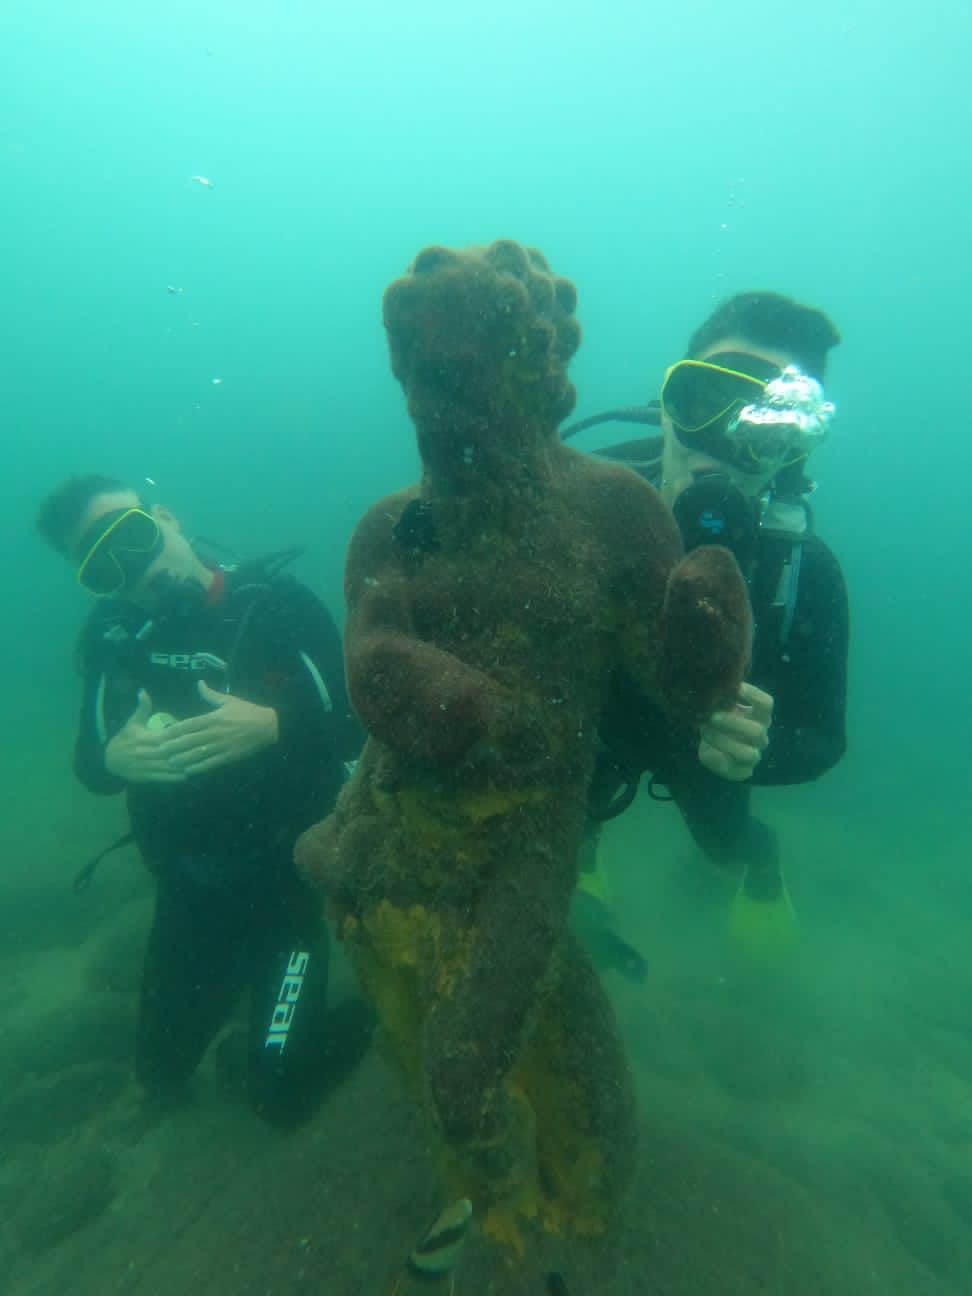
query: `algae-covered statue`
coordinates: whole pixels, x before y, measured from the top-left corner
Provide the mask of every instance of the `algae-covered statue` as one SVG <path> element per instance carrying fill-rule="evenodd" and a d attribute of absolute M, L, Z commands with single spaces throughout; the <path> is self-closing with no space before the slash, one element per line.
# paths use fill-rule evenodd
<path fill-rule="evenodd" d="M 525 1219 L 590 1236 L 606 1231 L 632 1170 L 636 1131 L 631 1086 L 612 1011 L 584 954 L 568 931 L 597 719 L 611 670 L 622 665 L 646 693 L 681 720 L 697 721 L 733 699 L 749 657 L 750 621 L 746 591 L 727 550 L 703 547 L 684 559 L 676 526 L 655 491 L 633 473 L 563 446 L 556 428 L 575 403 L 566 368 L 580 340 L 573 285 L 553 275 L 541 254 L 506 241 L 467 251 L 427 248 L 385 294 L 384 313 L 393 370 L 406 395 L 424 469 L 420 484 L 376 503 L 359 524 L 348 555 L 346 661 L 351 700 L 371 736 L 333 815 L 303 837 L 297 855 L 304 871 L 325 887 L 365 991 L 373 1001 L 402 1068 L 441 1134 L 447 1194 L 472 1199 L 488 1231 L 518 1248 Z"/>

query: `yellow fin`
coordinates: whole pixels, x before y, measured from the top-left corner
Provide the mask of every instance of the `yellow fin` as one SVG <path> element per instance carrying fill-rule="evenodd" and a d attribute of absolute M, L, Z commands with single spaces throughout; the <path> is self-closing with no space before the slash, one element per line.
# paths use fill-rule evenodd
<path fill-rule="evenodd" d="M 757 900 L 747 895 L 742 885 L 736 893 L 730 906 L 728 925 L 731 942 L 740 953 L 755 962 L 773 963 L 782 960 L 792 953 L 799 941 L 799 922 L 787 889 L 784 884 L 780 893 L 774 900 Z"/>
<path fill-rule="evenodd" d="M 593 870 L 581 872 L 578 881 L 578 890 L 590 896 L 601 904 L 608 910 L 613 910 L 613 904 L 611 890 L 606 874 L 600 861 L 597 861 Z"/>

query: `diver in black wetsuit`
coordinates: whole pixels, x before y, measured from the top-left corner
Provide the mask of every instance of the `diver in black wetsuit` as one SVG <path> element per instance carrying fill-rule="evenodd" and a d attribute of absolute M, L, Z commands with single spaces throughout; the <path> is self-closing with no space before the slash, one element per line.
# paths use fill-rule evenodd
<path fill-rule="evenodd" d="M 166 1098 L 181 1092 L 244 986 L 250 990 L 248 1075 L 252 1105 L 266 1118 L 284 1124 L 298 1123 L 366 1046 L 371 1024 L 358 1000 L 327 1015 L 328 939 L 317 898 L 296 875 L 291 853 L 298 833 L 330 811 L 362 738 L 346 697 L 340 636 L 324 605 L 271 560 L 227 568 L 202 562 L 168 510 L 144 507 L 137 493 L 112 478 L 88 476 L 70 479 L 44 502 L 37 524 L 44 537 L 78 567 L 78 581 L 99 597 L 78 645 L 85 682 L 74 766 L 81 781 L 96 794 L 126 791 L 133 837 L 158 883 L 155 911 L 144 967 L 136 1045 L 136 1076 L 149 1092 Z"/>
<path fill-rule="evenodd" d="M 749 584 L 755 627 L 752 669 L 734 710 L 714 715 L 700 735 L 675 729 L 625 678 L 617 677 L 600 725 L 602 748 L 590 795 L 591 829 L 581 891 L 597 897 L 596 825 L 629 805 L 641 774 L 650 770 L 653 796 L 663 787 L 678 806 L 696 842 L 711 860 L 742 875 L 730 917 L 730 930 L 740 944 L 755 954 L 774 955 L 793 942 L 796 921 L 782 875 L 777 837 L 751 810 L 751 786 L 796 783 L 816 779 L 844 755 L 848 628 L 847 594 L 838 559 L 813 531 L 807 496 L 814 486 L 804 474 L 808 456 L 823 437 L 833 412 L 821 389 L 827 353 L 840 337 L 825 314 L 772 293 L 745 293 L 726 301 L 691 337 L 686 359 L 669 368 L 658 404 L 585 420 L 583 427 L 612 418 L 660 425 L 661 433 L 599 452 L 631 466 L 659 488 L 678 519 L 687 550 L 701 543 L 724 543 L 734 550 Z M 591 925 L 594 954 L 635 978 L 644 974 L 644 961 L 603 923 Z"/>

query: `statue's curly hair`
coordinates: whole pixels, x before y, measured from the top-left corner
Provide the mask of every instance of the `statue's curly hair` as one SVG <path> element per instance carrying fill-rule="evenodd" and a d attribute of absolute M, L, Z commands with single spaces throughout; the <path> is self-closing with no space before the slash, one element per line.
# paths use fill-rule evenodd
<path fill-rule="evenodd" d="M 502 239 L 487 246 L 457 251 L 433 245 L 419 253 L 406 276 L 391 283 L 384 296 L 383 313 L 394 373 L 410 396 L 418 389 L 472 405 L 494 405 L 500 397 L 516 405 L 524 415 L 536 417 L 554 426 L 574 407 L 575 391 L 567 376 L 567 367 L 578 346 L 582 333 L 575 317 L 576 291 L 572 282 L 554 275 L 541 252 Z"/>

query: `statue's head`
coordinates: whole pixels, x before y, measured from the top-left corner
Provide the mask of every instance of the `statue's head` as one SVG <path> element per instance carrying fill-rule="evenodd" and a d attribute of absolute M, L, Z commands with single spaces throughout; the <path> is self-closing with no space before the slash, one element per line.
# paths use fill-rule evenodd
<path fill-rule="evenodd" d="M 519 450 L 535 439 L 551 436 L 575 403 L 575 390 L 567 375 L 568 364 L 580 342 L 580 329 L 575 317 L 576 292 L 570 281 L 554 276 L 541 253 L 506 240 L 460 252 L 434 246 L 421 251 L 406 276 L 391 283 L 384 296 L 384 315 L 393 372 L 403 386 L 419 436 L 419 448 L 426 466 L 445 469 L 472 463 L 487 450 Z"/>

